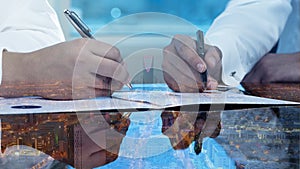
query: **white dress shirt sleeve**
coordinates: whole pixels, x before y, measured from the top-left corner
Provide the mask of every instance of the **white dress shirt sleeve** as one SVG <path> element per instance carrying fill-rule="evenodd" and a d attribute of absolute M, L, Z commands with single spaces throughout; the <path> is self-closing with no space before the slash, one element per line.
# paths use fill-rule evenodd
<path fill-rule="evenodd" d="M 50 6 L 46 0 L 1 0 L 0 13 L 0 21 L 1 19 L 0 28 L 0 83 L 2 79 L 2 54 L 4 49 L 15 52 L 28 52 L 32 51 L 64 41 L 65 39 L 55 12 Z"/>
<path fill-rule="evenodd" d="M 233 86 L 237 86 L 245 75 L 263 55 L 270 51 L 277 41 L 284 27 L 292 8 L 291 7 L 290 0 L 231 0 L 228 4 L 224 12 L 222 13 L 216 18 L 206 34 L 209 44 L 216 46 L 222 51 L 222 79 L 225 84 Z"/>

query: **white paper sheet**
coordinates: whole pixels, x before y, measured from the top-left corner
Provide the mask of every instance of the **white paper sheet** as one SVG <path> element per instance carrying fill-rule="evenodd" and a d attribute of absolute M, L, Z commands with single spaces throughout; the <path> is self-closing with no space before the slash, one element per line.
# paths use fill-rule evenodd
<path fill-rule="evenodd" d="M 129 91 L 127 92 L 118 92 L 113 95 L 117 98 L 122 98 L 128 100 L 138 100 L 148 102 L 154 105 L 164 107 L 170 107 L 187 105 L 206 104 L 210 105 L 213 104 L 235 104 L 239 105 L 244 104 L 253 105 L 257 104 L 262 105 L 277 105 L 294 104 L 298 103 L 288 101 L 278 100 L 258 97 L 246 95 L 230 91 L 223 92 L 219 91 L 208 91 L 204 93 L 178 93 L 166 91 L 147 91 L 139 92 L 141 91 L 135 92 Z"/>
<path fill-rule="evenodd" d="M 133 85 L 134 90 L 129 90 L 126 86 L 121 90 L 123 91 L 115 92 L 112 97 L 102 97 L 94 99 L 67 101 L 61 101 L 47 100 L 35 97 L 29 97 L 9 99 L 0 98 L 0 114 L 17 114 L 40 113 L 78 112 L 104 110 L 118 110 L 120 111 L 130 109 L 138 111 L 138 109 L 160 109 L 188 105 L 201 105 L 205 104 L 207 105 L 246 104 L 275 105 L 284 105 L 288 104 L 293 105 L 300 103 L 285 101 L 249 96 L 230 91 L 223 92 L 219 91 L 209 91 L 209 93 L 177 93 L 173 92 L 164 84 L 149 84 L 139 85 Z"/>
<path fill-rule="evenodd" d="M 125 100 L 115 99 L 107 97 L 101 98 L 84 100 L 64 101 L 47 100 L 39 98 L 27 98 L 5 99 L 0 99 L 0 115 L 7 114 L 17 114 L 40 113 L 48 113 L 81 112 L 89 111 L 106 110 L 112 110 L 116 109 L 120 110 L 129 109 L 153 108 L 152 105 L 134 102 L 130 102 Z"/>

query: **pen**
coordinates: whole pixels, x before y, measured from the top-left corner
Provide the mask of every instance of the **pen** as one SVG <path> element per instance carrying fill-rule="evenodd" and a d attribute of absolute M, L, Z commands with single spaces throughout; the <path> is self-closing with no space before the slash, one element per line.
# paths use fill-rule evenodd
<path fill-rule="evenodd" d="M 82 37 L 85 38 L 95 39 L 91 33 L 91 31 L 88 27 L 79 17 L 74 11 L 71 11 L 67 9 L 66 10 L 65 8 L 64 13 L 66 17 L 73 26 Z M 132 85 L 129 83 L 125 85 L 129 87 L 129 89 L 132 89 Z"/>
<path fill-rule="evenodd" d="M 204 36 L 202 31 L 200 30 L 198 30 L 196 34 L 197 39 L 196 42 L 196 50 L 198 55 L 204 60 L 205 55 L 204 46 Z M 202 74 L 201 72 L 201 77 L 204 84 L 204 88 L 206 89 L 207 85 L 207 70 L 205 70 Z"/>

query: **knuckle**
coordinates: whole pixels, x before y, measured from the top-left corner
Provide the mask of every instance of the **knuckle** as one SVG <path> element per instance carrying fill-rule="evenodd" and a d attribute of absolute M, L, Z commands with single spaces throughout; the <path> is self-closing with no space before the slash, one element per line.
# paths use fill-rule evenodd
<path fill-rule="evenodd" d="M 86 44 L 87 44 L 89 40 L 86 38 L 79 38 L 81 39 L 77 39 L 72 42 L 72 45 L 74 50 L 70 51 L 73 52 L 79 53 L 78 52 L 83 50 L 84 49 Z"/>
<path fill-rule="evenodd" d="M 184 36 L 185 35 L 178 34 L 174 35 L 174 36 L 172 40 L 172 44 L 177 45 L 183 42 Z"/>
<path fill-rule="evenodd" d="M 164 53 L 165 52 L 167 52 L 171 51 L 171 45 L 169 45 L 163 48 Z"/>
<path fill-rule="evenodd" d="M 119 57 L 120 55 L 120 50 L 119 49 L 115 47 L 111 47 L 108 53 L 110 55 L 115 57 Z"/>
<path fill-rule="evenodd" d="M 184 52 L 189 49 L 185 46 L 186 45 L 180 44 L 178 46 L 178 51 Z"/>
<path fill-rule="evenodd" d="M 162 69 L 163 70 L 167 70 L 168 67 L 166 62 L 167 62 L 165 59 L 164 60 L 161 65 Z"/>
<path fill-rule="evenodd" d="M 85 38 L 79 38 L 81 39 L 76 39 L 75 42 L 77 45 L 82 46 L 87 43 L 88 43 L 89 39 Z"/>
<path fill-rule="evenodd" d="M 183 35 L 179 34 L 174 35 L 174 38 L 172 39 L 180 40 L 178 39 L 182 39 Z"/>
<path fill-rule="evenodd" d="M 169 44 L 168 46 L 164 47 L 163 52 L 164 57 L 165 56 L 172 53 L 172 48 Z"/>

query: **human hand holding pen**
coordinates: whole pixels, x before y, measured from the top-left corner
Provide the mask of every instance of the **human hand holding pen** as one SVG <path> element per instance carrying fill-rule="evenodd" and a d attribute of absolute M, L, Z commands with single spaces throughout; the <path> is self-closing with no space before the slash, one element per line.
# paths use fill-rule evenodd
<path fill-rule="evenodd" d="M 95 39 L 93 35 L 92 36 L 91 31 L 88 27 L 79 17 L 74 11 L 71 11 L 67 9 L 66 10 L 65 8 L 64 13 L 66 17 L 72 25 L 83 38 L 86 38 Z M 130 88 L 128 89 L 132 89 L 132 85 L 129 83 L 125 84 Z"/>
<path fill-rule="evenodd" d="M 221 52 L 217 47 L 206 45 L 204 47 L 205 54 L 204 59 L 200 57 L 197 53 L 196 46 L 196 41 L 189 37 L 184 35 L 176 35 L 168 46 L 164 48 L 164 57 L 162 66 L 164 73 L 164 78 L 169 87 L 173 90 L 179 92 L 204 92 L 205 88 L 202 78 L 199 74 L 208 71 L 207 81 L 207 85 L 206 87 L 208 90 L 217 88 L 218 83 L 222 83 L 221 80 Z"/>
<path fill-rule="evenodd" d="M 100 96 L 109 96 L 116 90 L 122 89 L 123 84 L 129 83 L 129 75 L 124 65 L 118 49 L 108 44 L 91 39 L 83 38 L 61 43 L 28 53 L 17 53 L 7 51 L 3 52 L 3 70 L 2 83 L 0 87 L 0 95 L 3 97 L 40 96 L 44 98 L 64 100 L 77 99 L 92 98 Z"/>
<path fill-rule="evenodd" d="M 186 111 L 188 112 L 180 111 L 165 111 L 161 113 L 162 123 L 163 121 L 162 128 L 162 133 L 168 137 L 172 146 L 175 150 L 184 149 L 188 148 L 194 141 L 194 150 L 197 155 L 201 152 L 202 142 L 205 137 L 209 137 L 214 138 L 218 136 L 220 132 L 221 127 L 220 122 L 220 112 L 200 112 Z"/>

